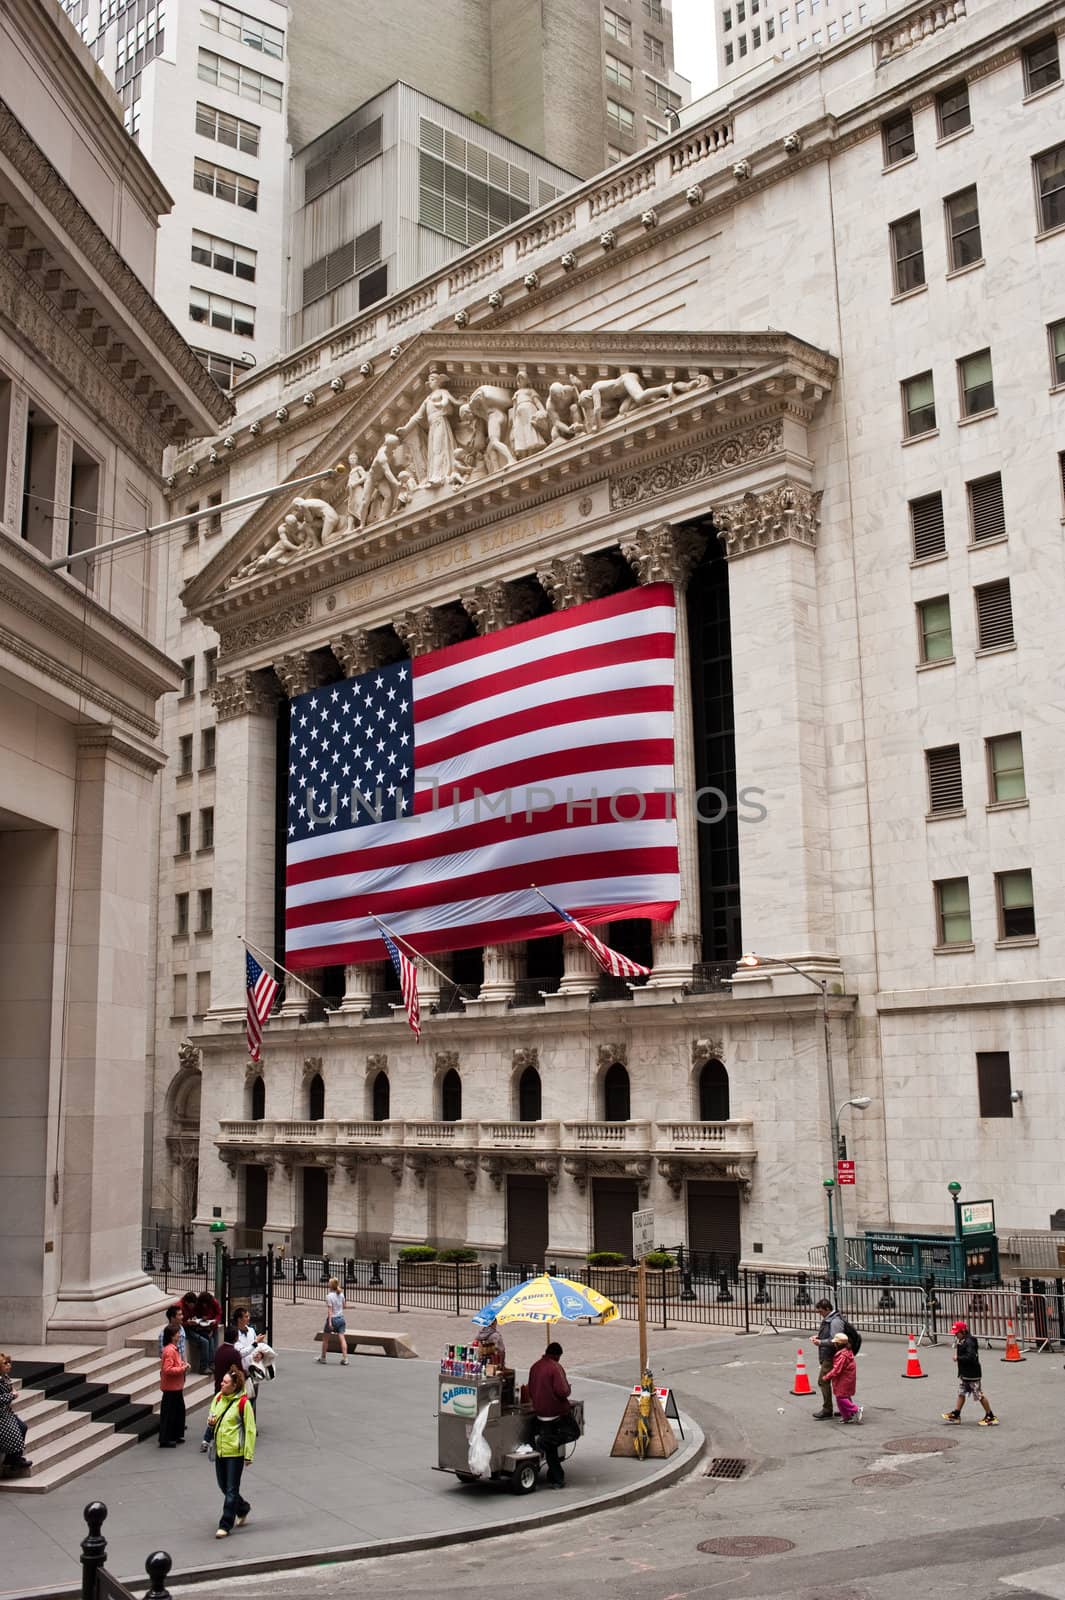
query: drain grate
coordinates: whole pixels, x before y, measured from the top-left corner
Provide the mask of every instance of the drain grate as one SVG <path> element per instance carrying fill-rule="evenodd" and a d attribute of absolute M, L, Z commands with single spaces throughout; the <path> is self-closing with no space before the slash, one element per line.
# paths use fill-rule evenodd
<path fill-rule="evenodd" d="M 900 1438 L 884 1441 L 881 1447 L 887 1454 L 932 1454 L 955 1448 L 959 1441 L 955 1438 L 951 1438 L 938 1435 L 933 1437 L 923 1436 Z"/>
<path fill-rule="evenodd" d="M 704 1475 L 710 1478 L 719 1479 L 738 1479 L 743 1476 L 749 1464 L 747 1460 L 740 1458 L 714 1458 L 706 1469 Z"/>
<path fill-rule="evenodd" d="M 887 1471 L 875 1471 L 857 1476 L 852 1481 L 854 1485 L 864 1489 L 889 1489 L 905 1487 L 914 1481 L 912 1477 L 892 1470 Z"/>
<path fill-rule="evenodd" d="M 749 1558 L 766 1555 L 784 1553 L 795 1548 L 794 1542 L 787 1539 L 763 1536 L 736 1536 L 710 1539 L 699 1543 L 696 1548 L 702 1553 Z"/>

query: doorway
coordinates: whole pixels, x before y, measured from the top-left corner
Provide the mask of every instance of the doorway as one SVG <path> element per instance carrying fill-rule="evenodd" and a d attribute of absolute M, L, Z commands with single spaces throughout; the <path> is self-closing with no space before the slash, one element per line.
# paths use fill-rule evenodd
<path fill-rule="evenodd" d="M 709 1270 L 735 1272 L 741 1255 L 740 1202 L 735 1184 L 690 1180 L 687 1185 L 688 1234 L 689 1250 L 696 1255 L 713 1256 L 715 1263 L 706 1262 Z"/>
<path fill-rule="evenodd" d="M 302 1254 L 307 1255 L 321 1255 L 323 1247 L 323 1238 L 327 1223 L 328 1209 L 328 1175 L 323 1169 L 315 1167 L 302 1168 Z"/>
<path fill-rule="evenodd" d="M 262 1248 L 262 1231 L 266 1224 L 267 1214 L 268 1176 L 265 1167 L 250 1165 L 242 1169 L 244 1177 L 244 1196 L 242 1234 L 242 1247 L 252 1249 Z"/>
<path fill-rule="evenodd" d="M 592 1179 L 593 1197 L 593 1238 L 595 1250 L 615 1251 L 621 1254 L 626 1262 L 631 1260 L 633 1244 L 632 1237 L 632 1215 L 639 1207 L 638 1183 L 625 1179 Z"/>
<path fill-rule="evenodd" d="M 531 1266 L 542 1269 L 546 1259 L 549 1240 L 549 1207 L 548 1180 L 544 1176 L 519 1174 L 507 1176 L 507 1226 L 506 1245 L 507 1261 L 512 1266 Z"/>

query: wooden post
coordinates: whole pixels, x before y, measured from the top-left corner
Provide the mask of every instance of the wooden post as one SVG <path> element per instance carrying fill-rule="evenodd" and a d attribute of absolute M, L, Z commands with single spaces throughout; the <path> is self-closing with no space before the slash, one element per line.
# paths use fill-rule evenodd
<path fill-rule="evenodd" d="M 640 1362 L 639 1381 L 642 1383 L 647 1367 L 648 1354 L 647 1349 L 647 1323 L 646 1264 L 642 1255 L 637 1268 L 638 1311 L 639 1327 L 639 1356 Z"/>

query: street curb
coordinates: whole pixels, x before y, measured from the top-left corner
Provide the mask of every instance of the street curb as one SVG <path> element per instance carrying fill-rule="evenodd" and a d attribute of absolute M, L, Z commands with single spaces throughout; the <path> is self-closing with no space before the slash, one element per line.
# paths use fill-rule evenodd
<path fill-rule="evenodd" d="M 238 1577 L 320 1567 L 417 1552 L 511 1535 L 566 1522 L 602 1509 L 610 1509 L 640 1500 L 686 1475 L 702 1459 L 708 1443 L 704 1432 L 687 1413 L 680 1413 L 686 1444 L 651 1476 L 634 1485 L 513 1522 L 410 1536 L 396 1539 L 220 1563 L 171 1572 L 165 1581 L 170 1588 Z M 19 1600 L 82 1600 L 80 1583 L 74 1587 L 23 1589 Z M 122 1577 L 121 1581 L 128 1586 L 144 1584 L 144 1572 Z"/>

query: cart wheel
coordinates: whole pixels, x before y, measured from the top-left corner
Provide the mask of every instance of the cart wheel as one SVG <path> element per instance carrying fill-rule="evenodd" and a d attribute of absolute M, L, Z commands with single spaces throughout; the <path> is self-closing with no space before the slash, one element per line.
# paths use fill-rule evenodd
<path fill-rule="evenodd" d="M 515 1493 L 522 1494 L 531 1492 L 535 1489 L 537 1480 L 537 1470 L 535 1465 L 531 1463 L 524 1463 L 511 1475 L 511 1483 Z"/>

